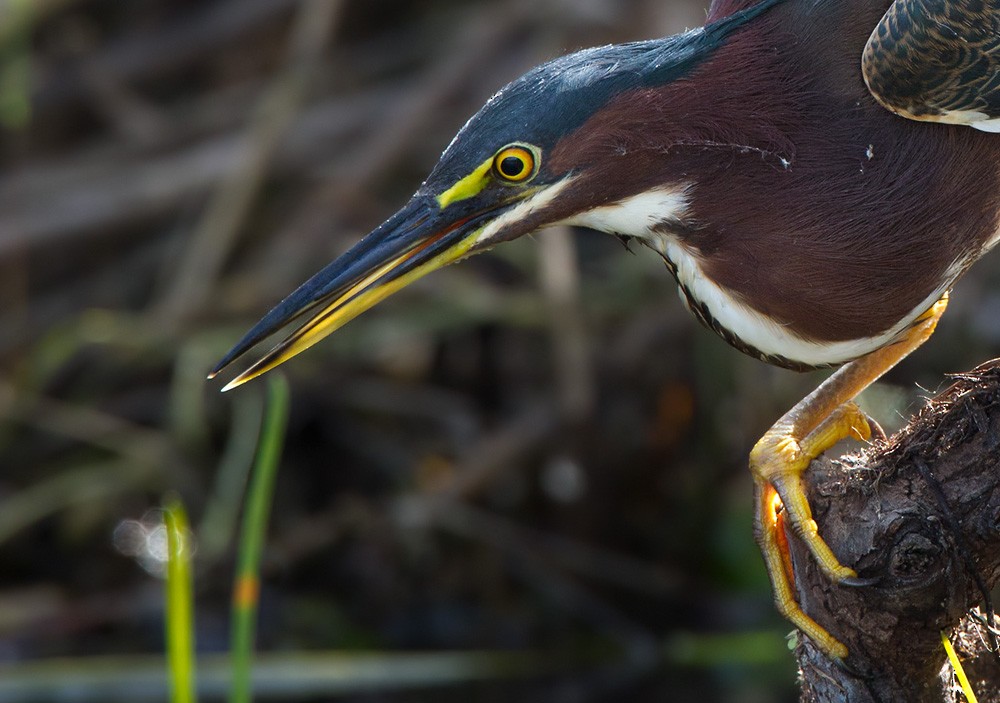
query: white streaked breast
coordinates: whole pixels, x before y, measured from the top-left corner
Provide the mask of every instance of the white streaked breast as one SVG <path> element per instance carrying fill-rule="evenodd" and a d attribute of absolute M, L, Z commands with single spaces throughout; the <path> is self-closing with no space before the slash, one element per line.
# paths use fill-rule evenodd
<path fill-rule="evenodd" d="M 688 187 L 679 187 L 643 193 L 615 204 L 594 209 L 570 218 L 565 224 L 584 226 L 610 233 L 636 237 L 668 259 L 675 268 L 679 285 L 695 300 L 707 308 L 712 318 L 746 345 L 768 356 L 781 357 L 805 365 L 818 367 L 836 365 L 855 359 L 888 344 L 897 338 L 950 287 L 951 281 L 929 295 L 895 326 L 873 337 L 833 342 L 816 342 L 804 338 L 757 311 L 709 279 L 702 271 L 702 261 L 697 251 L 684 245 L 678 237 L 658 230 L 658 225 L 673 220 L 684 222 L 688 209 Z"/>
<path fill-rule="evenodd" d="M 838 365 L 857 358 L 882 347 L 897 339 L 916 319 L 936 302 L 950 286 L 950 282 L 932 293 L 896 325 L 877 336 L 834 342 L 816 342 L 801 337 L 780 324 L 754 310 L 703 275 L 696 255 L 686 249 L 670 236 L 661 236 L 658 241 L 650 242 L 652 247 L 674 262 L 680 284 L 686 288 L 690 296 L 705 305 L 715 320 L 749 346 L 770 356 L 778 356 L 810 366 Z"/>

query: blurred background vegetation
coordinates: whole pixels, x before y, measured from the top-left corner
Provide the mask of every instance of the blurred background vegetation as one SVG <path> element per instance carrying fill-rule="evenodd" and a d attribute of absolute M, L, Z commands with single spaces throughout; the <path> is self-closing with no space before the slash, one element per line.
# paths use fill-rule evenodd
<path fill-rule="evenodd" d="M 254 383 L 225 395 L 203 378 L 212 365 L 269 307 L 405 202 L 464 120 L 501 85 L 541 61 L 584 46 L 665 35 L 703 23 L 705 0 L 0 0 L 0 700 L 163 700 L 164 500 L 177 495 L 187 508 L 193 533 L 196 631 L 204 694 L 222 690 L 217 655 L 226 652 L 238 520 L 257 444 L 267 383 Z M 794 701 L 794 668 L 751 534 L 747 450 L 772 421 L 823 378 L 771 369 L 730 349 L 687 316 L 658 257 L 595 233 L 551 230 L 421 280 L 288 365 L 290 416 L 263 559 L 257 670 L 259 690 L 289 700 L 430 701 Z M 951 373 L 988 358 L 1000 342 L 1000 269 L 994 257 L 963 281 L 936 338 L 867 398 L 889 429 Z"/>

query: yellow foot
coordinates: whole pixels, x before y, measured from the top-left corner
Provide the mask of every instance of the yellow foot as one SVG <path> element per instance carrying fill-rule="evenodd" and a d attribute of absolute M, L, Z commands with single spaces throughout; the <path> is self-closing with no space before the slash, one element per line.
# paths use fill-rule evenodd
<path fill-rule="evenodd" d="M 766 562 L 778 610 L 806 634 L 830 657 L 845 658 L 848 649 L 802 611 L 794 597 L 793 578 L 782 523 L 786 522 L 801 539 L 830 579 L 838 583 L 857 576 L 853 570 L 842 565 L 819 534 L 804 490 L 802 476 L 812 460 L 844 438 L 870 439 L 872 429 L 866 417 L 854 402 L 848 402 L 838 408 L 801 440 L 795 437 L 793 426 L 780 422 L 765 434 L 751 452 L 750 465 L 755 481 L 755 533 Z"/>
<path fill-rule="evenodd" d="M 847 647 L 803 611 L 795 599 L 793 579 L 782 520 L 779 511 L 781 501 L 774 489 L 765 482 L 755 479 L 755 536 L 763 555 L 772 586 L 775 604 L 779 613 L 806 635 L 828 656 L 835 659 L 845 659 L 849 653 Z"/>
<path fill-rule="evenodd" d="M 881 429 L 870 423 L 852 399 L 930 337 L 947 304 L 946 294 L 918 318 L 892 343 L 845 365 L 781 418 L 755 446 L 751 453 L 750 464 L 755 484 L 755 534 L 764 556 L 779 611 L 808 636 L 829 656 L 842 659 L 848 655 L 847 648 L 802 611 L 795 599 L 792 570 L 783 523 L 787 523 L 802 540 L 827 576 L 834 582 L 860 585 L 853 570 L 842 565 L 819 534 L 803 487 L 802 476 L 811 461 L 838 441 L 847 437 L 868 440 L 873 431 L 881 435 Z"/>

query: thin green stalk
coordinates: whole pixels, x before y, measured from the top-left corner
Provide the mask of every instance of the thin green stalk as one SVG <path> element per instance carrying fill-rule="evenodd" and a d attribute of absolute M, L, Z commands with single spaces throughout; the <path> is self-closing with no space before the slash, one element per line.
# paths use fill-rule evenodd
<path fill-rule="evenodd" d="M 267 529 L 275 482 L 284 440 L 289 408 L 289 387 L 284 377 L 274 373 L 269 380 L 267 405 L 255 464 L 248 491 L 239 541 L 237 566 L 232 598 L 231 654 L 233 665 L 233 680 L 229 700 L 233 703 L 249 703 L 252 699 L 252 686 L 251 673 L 260 585 L 260 561 Z"/>
<path fill-rule="evenodd" d="M 259 443 L 264 407 L 263 399 L 256 393 L 234 406 L 228 439 L 217 471 L 213 489 L 197 531 L 199 536 L 199 560 L 212 564 L 232 547 L 249 479 Z"/>
<path fill-rule="evenodd" d="M 164 521 L 167 535 L 168 553 L 166 584 L 166 641 L 170 688 L 171 692 L 170 699 L 172 703 L 195 703 L 196 697 L 193 593 L 193 578 L 191 566 L 191 550 L 188 537 L 188 520 L 183 506 L 178 499 L 170 499 L 164 510 Z"/>
<path fill-rule="evenodd" d="M 24 130 L 31 120 L 31 84 L 30 79 L 31 39 L 32 31 L 36 23 L 36 14 L 33 0 L 9 0 L 0 9 L 0 18 L 7 20 L 0 23 L 0 37 L 7 39 L 6 44 L 0 47 L 0 127 L 13 130 Z M 17 30 L 5 30 L 4 24 L 15 26 Z"/>

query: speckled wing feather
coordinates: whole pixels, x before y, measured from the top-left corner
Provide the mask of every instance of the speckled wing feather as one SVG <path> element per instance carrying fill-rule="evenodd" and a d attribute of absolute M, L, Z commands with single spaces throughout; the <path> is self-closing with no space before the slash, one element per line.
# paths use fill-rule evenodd
<path fill-rule="evenodd" d="M 911 119 L 969 125 L 987 131 L 1000 132 L 1000 0 L 896 0 L 876 27 L 865 48 L 862 64 L 865 80 L 876 99 L 891 111 Z"/>

